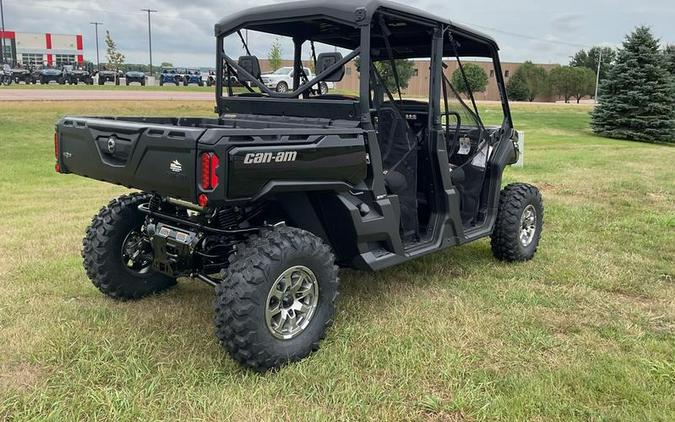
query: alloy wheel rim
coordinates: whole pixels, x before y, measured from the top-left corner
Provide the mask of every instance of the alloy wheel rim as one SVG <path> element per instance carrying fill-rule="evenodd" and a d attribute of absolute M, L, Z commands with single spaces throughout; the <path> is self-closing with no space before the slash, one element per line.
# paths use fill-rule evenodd
<path fill-rule="evenodd" d="M 300 334 L 307 328 L 315 314 L 318 303 L 319 292 L 318 282 L 313 272 L 305 266 L 297 265 L 285 270 L 274 282 L 268 294 L 265 311 L 265 318 L 267 327 L 273 336 L 279 339 L 286 340 L 292 339 Z"/>
<path fill-rule="evenodd" d="M 519 239 L 523 247 L 526 247 L 530 245 L 535 237 L 537 220 L 537 216 L 535 207 L 530 203 L 523 211 L 520 221 L 520 228 Z"/>

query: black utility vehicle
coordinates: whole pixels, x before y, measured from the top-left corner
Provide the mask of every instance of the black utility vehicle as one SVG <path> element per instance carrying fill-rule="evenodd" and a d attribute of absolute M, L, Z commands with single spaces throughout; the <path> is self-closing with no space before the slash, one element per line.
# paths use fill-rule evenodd
<path fill-rule="evenodd" d="M 72 85 L 76 85 L 81 82 L 88 85 L 93 85 L 93 78 L 90 71 L 86 68 L 82 66 L 77 65 L 64 65 L 62 68 L 62 77 L 65 83 Z"/>
<path fill-rule="evenodd" d="M 104 69 L 97 72 L 98 78 L 98 85 L 103 85 L 107 82 L 112 82 L 116 85 L 120 85 L 120 79 L 123 75 L 121 71 L 117 70 Z"/>
<path fill-rule="evenodd" d="M 84 239 L 83 254 L 86 273 L 102 292 L 116 299 L 135 299 L 171 288 L 180 276 L 200 280 L 216 288 L 215 319 L 217 337 L 234 358 L 246 366 L 262 371 L 304 357 L 317 348 L 333 318 L 338 286 L 338 266 L 377 271 L 439 250 L 490 236 L 493 254 L 502 261 L 524 261 L 534 257 L 542 230 L 543 204 L 537 188 L 526 184 L 501 185 L 503 168 L 517 161 L 518 151 L 495 40 L 443 18 L 405 6 L 380 0 L 325 2 L 317 0 L 257 7 L 222 19 L 215 27 L 217 42 L 216 118 L 115 117 L 65 117 L 57 123 L 55 138 L 57 172 L 72 173 L 141 190 L 111 201 L 93 219 Z M 234 60 L 225 51 L 248 50 L 242 30 L 288 37 L 295 41 L 295 75 L 290 92 L 279 93 L 262 83 L 259 59 L 249 53 Z M 443 72 L 446 65 L 461 69 L 464 57 L 478 57 L 491 62 L 502 101 L 498 119 L 494 108 L 489 116 L 494 125 L 484 125 L 472 95 L 462 98 Z M 398 59 L 423 58 L 430 60 L 429 95 L 426 101 L 405 100 L 397 87 L 391 93 L 381 74 Z M 345 76 L 345 64 L 358 57 L 360 75 L 358 96 L 311 93 L 311 88 L 321 81 L 338 82 Z M 317 74 L 312 80 L 301 82 L 302 52 L 317 43 L 330 47 L 312 56 Z M 229 80 L 234 75 L 249 92 L 234 94 Z"/>
<path fill-rule="evenodd" d="M 59 84 L 64 84 L 63 73 L 61 69 L 50 66 L 40 66 L 35 68 L 32 74 L 34 80 L 42 84 L 48 84 L 51 82 L 56 82 Z"/>
<path fill-rule="evenodd" d="M 127 86 L 134 82 L 138 83 L 142 86 L 145 86 L 146 84 L 147 77 L 144 72 L 138 71 L 134 71 L 130 70 L 125 73 L 125 83 Z"/>
<path fill-rule="evenodd" d="M 17 64 L 11 68 L 11 81 L 17 84 L 22 82 L 27 85 L 33 83 L 33 78 L 31 72 L 31 70 L 21 64 Z"/>

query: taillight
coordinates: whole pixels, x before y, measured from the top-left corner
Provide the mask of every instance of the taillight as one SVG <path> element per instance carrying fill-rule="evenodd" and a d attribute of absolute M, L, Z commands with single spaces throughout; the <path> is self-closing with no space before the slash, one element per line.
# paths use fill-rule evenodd
<path fill-rule="evenodd" d="M 54 151 L 56 162 L 55 167 L 55 171 L 60 173 L 61 170 L 59 162 L 59 147 L 58 132 L 55 131 L 54 136 Z"/>
<path fill-rule="evenodd" d="M 214 189 L 218 186 L 219 180 L 217 173 L 217 170 L 219 166 L 219 158 L 215 153 L 209 152 L 205 152 L 200 155 L 200 187 L 205 190 L 210 190 Z"/>

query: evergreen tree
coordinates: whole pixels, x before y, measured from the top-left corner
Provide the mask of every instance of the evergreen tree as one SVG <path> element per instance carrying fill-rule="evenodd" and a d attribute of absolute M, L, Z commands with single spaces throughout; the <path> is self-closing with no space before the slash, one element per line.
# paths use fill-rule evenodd
<path fill-rule="evenodd" d="M 513 101 L 526 101 L 530 100 L 531 92 L 526 79 L 524 72 L 520 72 L 520 67 L 509 80 L 506 86 L 508 98 Z"/>
<path fill-rule="evenodd" d="M 664 50 L 664 54 L 666 63 L 666 67 L 673 77 L 675 78 L 675 45 L 668 45 Z"/>
<path fill-rule="evenodd" d="M 664 56 L 659 49 L 659 41 L 653 37 L 649 28 L 642 25 L 627 37 L 618 53 L 617 60 L 606 80 L 600 85 L 599 103 L 592 113 L 591 126 L 594 132 L 602 136 L 650 142 L 657 141 L 675 142 L 675 83 L 666 68 Z"/>

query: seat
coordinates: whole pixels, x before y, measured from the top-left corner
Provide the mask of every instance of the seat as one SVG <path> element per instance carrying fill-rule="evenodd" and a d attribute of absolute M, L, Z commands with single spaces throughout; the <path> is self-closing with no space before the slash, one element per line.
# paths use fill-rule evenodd
<path fill-rule="evenodd" d="M 400 226 L 402 239 L 410 241 L 416 239 L 418 232 L 417 197 L 417 141 L 410 128 L 397 108 L 391 103 L 384 103 L 377 112 L 378 142 L 382 158 L 385 186 L 388 192 L 398 196 L 401 212 Z"/>

